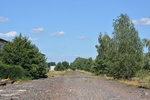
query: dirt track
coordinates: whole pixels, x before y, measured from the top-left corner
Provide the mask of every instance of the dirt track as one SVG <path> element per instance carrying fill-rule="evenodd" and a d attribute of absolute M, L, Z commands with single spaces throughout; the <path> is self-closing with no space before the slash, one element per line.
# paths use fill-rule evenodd
<path fill-rule="evenodd" d="M 0 88 L 0 100 L 150 100 L 150 90 L 146 89 L 142 89 L 133 87 L 131 87 L 112 81 L 101 78 L 94 77 L 94 76 L 81 73 L 74 71 L 69 71 L 71 72 L 67 72 L 64 76 L 57 76 L 50 78 L 44 79 L 34 80 L 27 82 L 15 84 L 14 85 L 3 88 Z"/>

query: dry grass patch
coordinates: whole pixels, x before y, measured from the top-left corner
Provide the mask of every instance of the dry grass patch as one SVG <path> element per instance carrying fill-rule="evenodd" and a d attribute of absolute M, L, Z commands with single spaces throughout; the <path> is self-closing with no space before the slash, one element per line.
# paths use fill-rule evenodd
<path fill-rule="evenodd" d="M 46 75 L 49 77 L 53 77 L 57 75 L 63 75 L 67 72 L 65 71 L 49 71 Z"/>
<path fill-rule="evenodd" d="M 146 89 L 150 89 L 150 82 L 148 81 L 147 80 L 150 80 L 150 78 L 147 79 L 147 77 L 144 78 L 142 81 L 140 78 L 137 78 L 137 77 L 132 78 L 131 80 L 119 79 L 119 80 L 117 80 L 118 82 L 128 85 L 128 86 L 135 86 L 135 87 L 139 87 L 139 88 L 146 88 Z M 145 81 L 146 80 L 146 81 Z"/>
<path fill-rule="evenodd" d="M 118 81 L 119 82 L 130 86 L 134 86 L 138 87 L 142 84 L 138 81 L 128 80 L 120 79 L 116 81 Z"/>
<path fill-rule="evenodd" d="M 87 71 L 81 70 L 75 70 L 77 71 L 84 74 L 93 75 L 92 73 Z"/>

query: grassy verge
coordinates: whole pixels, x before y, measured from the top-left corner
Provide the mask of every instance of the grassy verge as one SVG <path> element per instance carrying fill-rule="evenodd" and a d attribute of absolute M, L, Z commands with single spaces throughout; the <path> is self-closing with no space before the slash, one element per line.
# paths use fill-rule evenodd
<path fill-rule="evenodd" d="M 57 75 L 63 75 L 67 72 L 65 71 L 49 71 L 46 75 L 49 77 L 53 77 Z"/>
<path fill-rule="evenodd" d="M 132 86 L 141 88 L 150 89 L 150 76 L 147 75 L 147 76 L 140 78 L 142 77 L 137 77 L 137 76 L 130 79 L 131 80 L 123 79 L 115 79 L 112 77 L 108 77 L 104 75 L 99 75 L 96 77 L 102 77 L 109 80 L 113 80 L 123 84 L 125 84 L 129 86 Z"/>
<path fill-rule="evenodd" d="M 125 84 L 129 86 L 133 86 L 141 88 L 150 89 L 150 76 L 146 76 L 142 78 L 140 77 L 134 77 L 129 80 L 123 79 L 115 79 L 111 77 L 103 76 L 105 78 L 109 80 L 114 80 L 120 83 Z M 102 78 L 102 75 L 101 76 Z"/>
<path fill-rule="evenodd" d="M 27 77 L 25 77 L 20 79 L 15 80 L 15 82 L 26 82 L 34 79 Z"/>
<path fill-rule="evenodd" d="M 115 80 L 121 83 L 125 84 L 129 86 L 133 86 L 137 87 L 142 88 L 150 89 L 150 82 L 146 82 L 136 77 L 132 78 L 131 80 L 127 80 L 123 79 Z M 136 80 L 135 81 L 135 79 L 136 79 Z"/>
<path fill-rule="evenodd" d="M 150 89 L 150 73 L 142 72 L 143 73 L 139 72 L 141 73 L 137 73 L 140 75 L 137 75 L 131 79 L 130 80 L 122 79 L 115 79 L 112 77 L 108 77 L 105 75 L 99 75 L 95 77 L 102 77 L 109 80 L 114 80 L 120 83 L 125 84 L 129 86 L 133 86 L 141 88 Z M 89 72 L 81 70 L 75 70 L 82 73 L 87 74 L 94 75 L 90 72 Z M 145 73 L 145 75 L 143 74 Z"/>
<path fill-rule="evenodd" d="M 81 73 L 92 75 L 94 75 L 92 73 L 87 71 L 81 70 L 75 70 Z"/>

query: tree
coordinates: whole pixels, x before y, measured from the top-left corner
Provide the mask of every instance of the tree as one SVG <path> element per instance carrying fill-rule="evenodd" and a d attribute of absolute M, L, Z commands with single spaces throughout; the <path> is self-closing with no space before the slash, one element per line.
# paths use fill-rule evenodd
<path fill-rule="evenodd" d="M 69 63 L 66 61 L 62 61 L 64 62 L 60 62 L 56 65 L 55 70 L 57 71 L 61 71 L 65 70 L 69 68 Z"/>
<path fill-rule="evenodd" d="M 54 70 L 59 71 L 63 71 L 64 69 L 61 62 L 58 62 Z"/>
<path fill-rule="evenodd" d="M 92 57 L 91 57 L 87 59 L 86 63 L 86 67 L 83 69 L 90 72 L 92 71 L 93 60 Z"/>
<path fill-rule="evenodd" d="M 142 43 L 138 35 L 138 33 L 134 27 L 133 23 L 131 21 L 127 15 L 126 14 L 122 14 L 116 19 L 115 19 L 113 24 L 114 30 L 113 34 L 114 38 L 114 41 L 116 45 L 117 54 L 116 55 L 116 64 L 112 67 L 111 74 L 114 78 L 124 78 L 128 79 L 134 75 L 137 70 L 141 69 L 143 56 L 143 48 Z"/>
<path fill-rule="evenodd" d="M 41 53 L 40 53 L 38 48 L 29 41 L 27 37 L 20 34 L 20 35 L 15 37 L 12 41 L 13 42 L 9 42 L 5 45 L 4 46 L 2 50 L 2 62 L 6 64 L 13 65 L 19 65 L 25 69 L 28 73 L 28 77 L 29 76 L 33 78 L 37 78 L 44 77 L 47 71 L 47 65 L 45 56 Z"/>
<path fill-rule="evenodd" d="M 148 52 L 144 54 L 144 67 L 142 67 L 146 70 L 149 70 L 150 72 L 150 40 L 146 39 L 143 39 L 143 43 L 146 48 L 148 48 Z"/>
<path fill-rule="evenodd" d="M 49 62 L 48 65 L 48 67 L 52 66 L 56 66 L 56 63 L 54 62 Z"/>
<path fill-rule="evenodd" d="M 110 64 L 112 60 L 112 59 L 110 58 L 114 56 L 110 56 L 114 53 L 113 52 L 114 47 L 113 49 L 114 44 L 113 46 L 114 43 L 112 39 L 106 34 L 103 36 L 101 32 L 98 39 L 99 45 L 96 45 L 97 50 L 98 54 L 98 55 L 95 60 L 92 67 L 92 71 L 96 74 L 105 74 L 109 71 L 108 70 L 109 65 L 113 65 L 111 64 Z"/>
<path fill-rule="evenodd" d="M 89 59 L 79 57 L 75 59 L 73 63 L 71 63 L 70 68 L 74 70 L 76 69 L 90 71 L 91 70 L 92 62 L 93 62 L 92 58 L 87 58 Z"/>
<path fill-rule="evenodd" d="M 64 69 L 65 71 L 65 69 L 69 69 L 69 63 L 67 61 L 63 61 L 62 64 L 62 65 Z"/>
<path fill-rule="evenodd" d="M 121 14 L 118 18 L 114 20 L 113 24 L 114 30 L 113 34 L 113 38 L 111 38 L 106 34 L 103 36 L 100 32 L 100 35 L 98 39 L 99 45 L 96 46 L 98 54 L 98 55 L 96 58 L 92 67 L 94 73 L 99 74 L 105 74 L 109 76 L 111 76 L 115 78 L 123 78 L 128 79 L 132 77 L 136 72 L 142 68 L 143 64 L 143 47 L 142 42 L 139 37 L 137 32 L 129 18 L 126 14 Z"/>

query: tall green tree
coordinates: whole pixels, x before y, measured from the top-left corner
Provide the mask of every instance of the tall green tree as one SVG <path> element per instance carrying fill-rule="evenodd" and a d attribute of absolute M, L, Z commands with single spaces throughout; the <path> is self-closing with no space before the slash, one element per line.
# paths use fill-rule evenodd
<path fill-rule="evenodd" d="M 5 45 L 4 46 L 2 50 L 2 62 L 6 64 L 15 65 L 19 65 L 25 69 L 28 73 L 28 77 L 29 76 L 33 78 L 37 78 L 44 77 L 47 71 L 47 65 L 45 56 L 41 53 L 40 52 L 38 48 L 29 41 L 27 37 L 20 34 L 20 35 L 15 37 L 11 42 L 9 42 Z"/>
<path fill-rule="evenodd" d="M 150 72 L 150 40 L 148 39 L 143 39 L 144 46 L 148 49 L 148 52 L 144 54 L 144 67 L 142 67 L 146 70 L 149 70 Z"/>
<path fill-rule="evenodd" d="M 86 66 L 84 70 L 91 72 L 92 72 L 92 70 L 93 60 L 91 56 L 90 58 L 88 58 L 86 62 Z"/>
<path fill-rule="evenodd" d="M 134 25 L 126 14 L 121 14 L 118 18 L 114 20 L 113 24 L 114 30 L 113 34 L 117 52 L 116 56 L 117 60 L 116 59 L 116 64 L 113 66 L 111 75 L 116 78 L 125 78 L 127 79 L 133 76 L 137 70 L 141 69 L 143 56 L 143 47 L 142 42 L 139 37 L 138 34 L 137 30 L 134 27 Z"/>
<path fill-rule="evenodd" d="M 113 62 L 115 51 L 114 53 L 115 47 L 114 42 L 112 38 L 111 38 L 106 34 L 103 36 L 101 32 L 98 39 L 99 45 L 96 45 L 97 50 L 98 54 L 98 55 L 95 60 L 93 64 L 92 71 L 96 74 L 107 74 L 109 70 L 109 66 L 112 66 L 113 65 L 112 61 Z"/>

